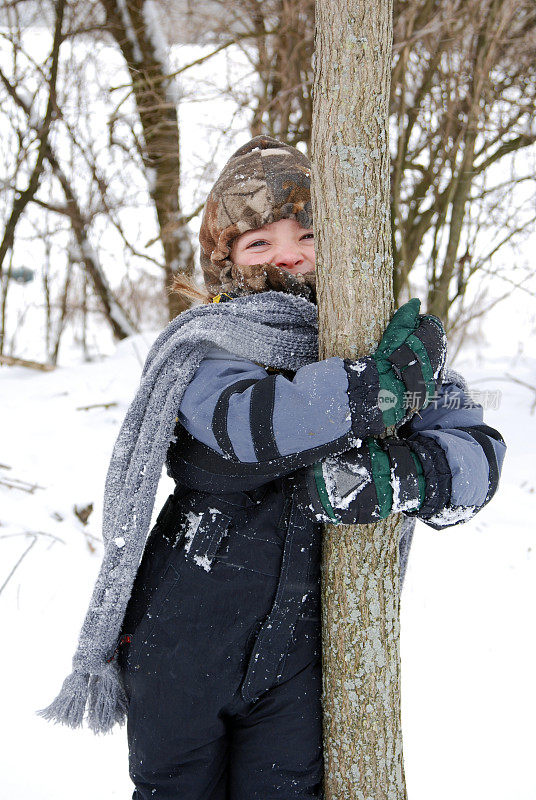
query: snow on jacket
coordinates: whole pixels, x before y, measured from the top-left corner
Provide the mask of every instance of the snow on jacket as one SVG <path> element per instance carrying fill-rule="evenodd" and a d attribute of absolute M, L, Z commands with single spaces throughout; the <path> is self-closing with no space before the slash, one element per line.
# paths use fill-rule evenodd
<path fill-rule="evenodd" d="M 245 492 L 265 486 L 267 491 L 241 526 L 281 524 L 285 508 L 284 477 L 300 469 L 349 449 L 356 437 L 375 436 L 382 424 L 374 416 L 366 421 L 358 416 L 369 390 L 366 371 L 356 375 L 347 359 L 333 357 L 304 366 L 294 372 L 279 373 L 216 347 L 208 352 L 183 395 L 177 419 L 176 440 L 170 446 L 166 463 L 169 475 L 183 488 L 206 496 L 207 508 L 226 493 Z M 425 474 L 441 488 L 419 511 L 406 514 L 400 541 L 401 582 L 404 576 L 416 516 L 435 528 L 447 527 L 471 517 L 488 502 L 496 491 L 506 447 L 500 433 L 483 423 L 483 408 L 470 399 L 464 379 L 455 373 L 447 373 L 449 377 L 442 385 L 434 401 L 397 430 L 400 437 L 426 442 Z M 212 543 L 213 555 L 225 531 L 221 530 Z M 320 524 L 311 515 L 310 526 Z"/>

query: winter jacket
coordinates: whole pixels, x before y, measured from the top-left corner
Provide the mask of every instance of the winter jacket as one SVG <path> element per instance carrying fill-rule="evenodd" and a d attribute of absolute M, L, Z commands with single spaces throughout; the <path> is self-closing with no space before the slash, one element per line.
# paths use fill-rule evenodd
<path fill-rule="evenodd" d="M 360 417 L 368 391 L 366 371 L 357 375 L 348 359 L 333 357 L 304 366 L 295 372 L 279 373 L 215 347 L 202 362 L 181 399 L 174 441 L 167 452 L 167 471 L 181 489 L 196 497 L 198 515 L 215 507 L 217 500 L 264 487 L 265 493 L 257 496 L 255 507 L 235 526 L 237 535 L 246 535 L 249 526 L 281 525 L 288 513 L 284 476 L 350 449 L 356 437 L 373 436 L 383 427 L 375 409 L 367 420 Z M 435 528 L 444 528 L 474 516 L 491 498 L 496 491 L 506 447 L 500 433 L 483 423 L 483 408 L 471 401 L 462 377 L 444 383 L 430 405 L 399 428 L 398 435 L 411 443 L 420 458 L 430 491 L 419 511 L 406 514 L 400 544 L 402 580 L 416 517 Z M 206 521 L 211 555 L 215 554 L 227 529 L 212 513 L 213 532 L 208 513 Z M 311 528 L 311 540 L 318 536 L 319 520 L 303 502 L 301 508 Z M 206 568 L 210 568 L 210 559 L 204 554 Z"/>

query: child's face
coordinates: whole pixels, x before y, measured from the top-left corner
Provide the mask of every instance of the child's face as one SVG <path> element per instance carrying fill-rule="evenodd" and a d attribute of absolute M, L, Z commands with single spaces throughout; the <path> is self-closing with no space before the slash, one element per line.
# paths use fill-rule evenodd
<path fill-rule="evenodd" d="M 293 274 L 313 272 L 315 268 L 315 256 L 313 232 L 312 228 L 307 229 L 303 228 L 293 219 L 283 219 L 264 226 L 258 229 L 247 231 L 236 238 L 232 244 L 231 253 L 231 260 L 236 264 L 242 266 L 269 263 L 284 269 Z"/>

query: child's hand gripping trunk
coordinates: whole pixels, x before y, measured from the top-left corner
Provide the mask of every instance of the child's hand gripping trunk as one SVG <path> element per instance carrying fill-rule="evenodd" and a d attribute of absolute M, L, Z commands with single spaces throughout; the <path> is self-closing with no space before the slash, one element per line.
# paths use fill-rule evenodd
<path fill-rule="evenodd" d="M 380 389 L 379 403 L 385 426 L 399 425 L 408 418 L 417 410 L 426 408 L 441 382 L 441 374 L 445 364 L 447 349 L 446 335 L 441 321 L 436 316 L 419 314 L 420 301 L 415 297 L 396 311 L 384 332 L 379 345 L 372 357 L 376 363 L 379 375 Z"/>
<path fill-rule="evenodd" d="M 330 522 L 336 524 L 367 524 L 385 518 L 395 511 L 416 512 L 424 502 L 426 494 L 426 482 L 421 461 L 404 441 L 397 439 L 387 439 L 381 440 L 369 437 L 359 447 L 353 448 L 339 455 L 327 458 L 288 476 L 286 492 L 293 493 L 305 514 L 319 522 Z"/>

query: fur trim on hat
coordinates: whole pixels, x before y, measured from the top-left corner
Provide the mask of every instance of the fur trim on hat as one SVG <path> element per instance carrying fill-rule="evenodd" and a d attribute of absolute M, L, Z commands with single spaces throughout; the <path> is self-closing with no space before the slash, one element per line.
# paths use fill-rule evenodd
<path fill-rule="evenodd" d="M 221 291 L 242 290 L 244 294 L 255 293 L 273 290 L 280 291 L 303 297 L 316 304 L 316 277 L 314 271 L 303 274 L 293 274 L 273 264 L 267 263 L 246 266 L 230 263 L 229 271 L 230 277 L 229 286 Z"/>

